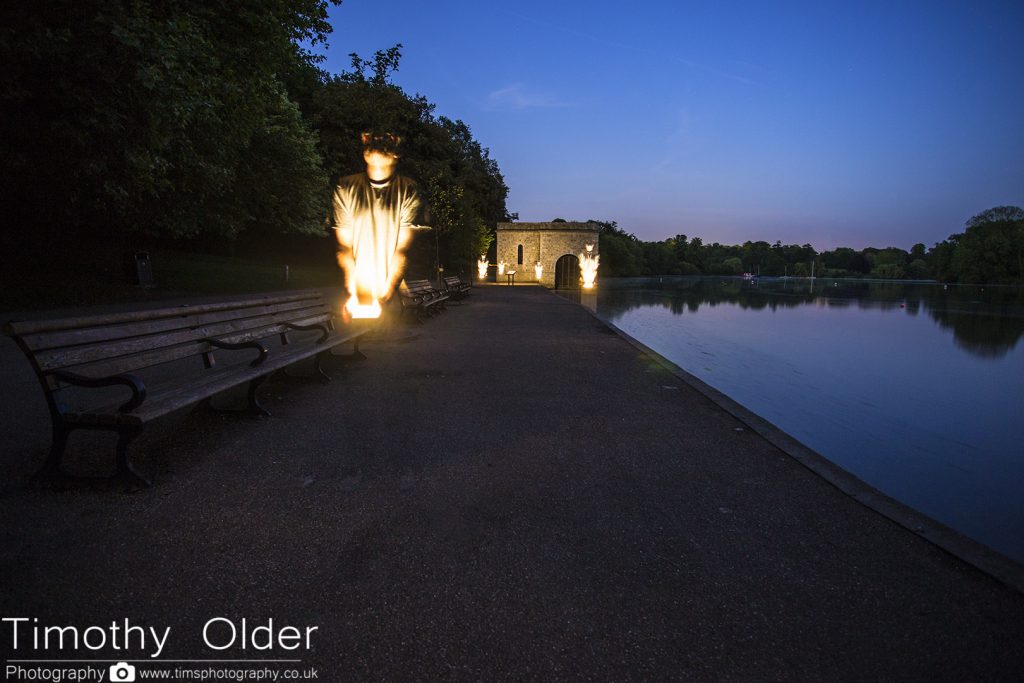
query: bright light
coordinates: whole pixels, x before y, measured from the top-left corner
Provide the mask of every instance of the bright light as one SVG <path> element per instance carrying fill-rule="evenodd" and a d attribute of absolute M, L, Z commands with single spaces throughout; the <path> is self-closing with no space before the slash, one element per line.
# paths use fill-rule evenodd
<path fill-rule="evenodd" d="M 485 256 L 481 255 L 479 260 L 477 264 L 478 270 L 478 276 L 480 280 L 484 280 L 487 275 L 488 262 Z"/>
<path fill-rule="evenodd" d="M 366 304 L 360 303 L 357 297 L 353 296 L 345 303 L 345 308 L 352 319 L 374 319 L 380 317 L 382 310 L 380 303 L 376 299 L 372 303 Z"/>
<path fill-rule="evenodd" d="M 361 136 L 366 172 L 346 176 L 340 179 L 333 195 L 333 224 L 338 242 L 338 264 L 343 269 L 346 297 L 343 308 L 343 318 L 378 318 L 382 312 L 382 302 L 394 292 L 400 282 L 406 261 L 405 253 L 411 241 L 413 232 L 425 228 L 416 224 L 420 201 L 414 183 L 395 172 L 398 159 L 399 135 L 366 130 Z"/>
<path fill-rule="evenodd" d="M 364 248 L 356 253 L 353 265 L 355 291 L 350 291 L 349 296 L 344 307 L 351 318 L 376 318 L 380 316 L 382 311 L 380 303 L 381 296 L 388 286 L 388 276 L 387 257 L 382 249 L 376 249 Z"/>
<path fill-rule="evenodd" d="M 542 263 L 538 261 L 535 264 L 534 268 L 537 281 L 539 281 L 542 279 L 543 267 Z"/>
<path fill-rule="evenodd" d="M 579 254 L 582 285 L 584 289 L 592 289 L 595 285 L 599 261 L 599 255 L 592 253 L 594 245 L 589 244 L 585 246 L 586 251 Z"/>
<path fill-rule="evenodd" d="M 498 270 L 498 275 L 504 275 L 507 263 L 503 261 L 499 261 L 497 266 Z"/>

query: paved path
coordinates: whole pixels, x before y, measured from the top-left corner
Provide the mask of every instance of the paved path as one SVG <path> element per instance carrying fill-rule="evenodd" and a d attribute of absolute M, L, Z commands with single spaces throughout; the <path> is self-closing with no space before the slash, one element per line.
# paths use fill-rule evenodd
<path fill-rule="evenodd" d="M 1024 598 L 837 491 L 596 321 L 582 308 L 536 287 L 489 287 L 414 330 L 416 339 L 366 344 L 367 362 L 338 369 L 338 380 L 326 386 L 288 378 L 265 385 L 272 418 L 246 421 L 198 411 L 154 426 L 138 443 L 138 465 L 158 480 L 151 490 L 128 495 L 111 490 L 36 491 L 25 488 L 25 477 L 46 446 L 46 417 L 31 378 L 2 349 L 16 398 L 4 406 L 5 481 L 0 491 L 0 614 L 40 618 L 40 624 L 108 624 L 113 619 L 173 630 L 161 658 L 266 657 L 265 651 L 205 649 L 201 626 L 212 617 L 317 627 L 311 651 L 295 654 L 327 680 L 548 679 L 771 679 L 1010 680 L 1024 670 Z M 73 449 L 72 465 L 89 468 L 106 461 L 82 438 Z"/>

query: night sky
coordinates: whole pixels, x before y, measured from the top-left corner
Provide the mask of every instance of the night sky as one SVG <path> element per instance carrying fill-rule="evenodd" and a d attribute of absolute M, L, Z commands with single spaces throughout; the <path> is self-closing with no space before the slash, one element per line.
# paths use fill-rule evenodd
<path fill-rule="evenodd" d="M 436 114 L 464 120 L 500 166 L 510 190 L 508 208 L 525 221 L 608 219 L 644 240 L 659 240 L 681 233 L 728 245 L 754 239 L 813 245 L 817 248 L 931 245 L 957 231 L 974 214 L 996 205 L 1024 203 L 1024 2 L 678 2 L 521 2 L 347 0 L 331 12 L 334 31 L 323 67 L 334 74 L 348 68 L 350 51 L 367 57 L 398 42 L 404 45 L 401 68 L 392 80 L 411 94 L 421 93 L 437 105 Z"/>

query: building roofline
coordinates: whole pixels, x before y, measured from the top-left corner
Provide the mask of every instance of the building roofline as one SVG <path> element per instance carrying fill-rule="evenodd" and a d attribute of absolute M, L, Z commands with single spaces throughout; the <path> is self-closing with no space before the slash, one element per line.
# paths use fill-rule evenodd
<path fill-rule="evenodd" d="M 601 230 L 599 224 L 590 222 L 498 222 L 496 228 L 497 230 L 550 231 L 561 231 L 592 232 L 597 233 Z"/>

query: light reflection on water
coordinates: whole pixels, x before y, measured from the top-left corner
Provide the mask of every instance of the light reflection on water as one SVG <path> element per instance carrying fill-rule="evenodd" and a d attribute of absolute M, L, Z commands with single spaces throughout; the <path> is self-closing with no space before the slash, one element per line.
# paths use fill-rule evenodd
<path fill-rule="evenodd" d="M 664 280 L 603 280 L 597 296 L 598 315 L 882 491 L 1019 561 L 1024 563 L 1024 343 L 1024 289 L 829 280 L 762 280 L 753 283 L 727 277 Z"/>

